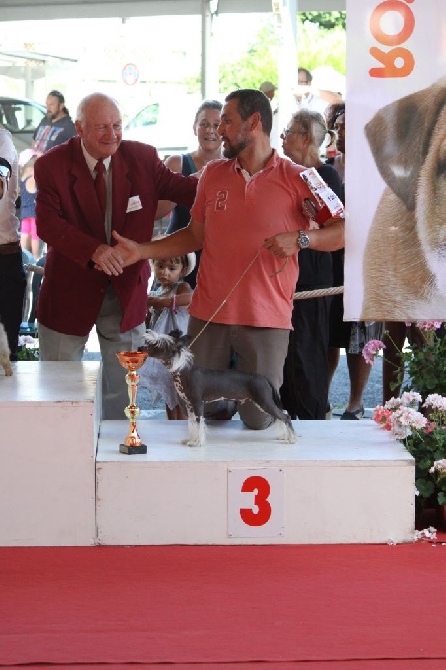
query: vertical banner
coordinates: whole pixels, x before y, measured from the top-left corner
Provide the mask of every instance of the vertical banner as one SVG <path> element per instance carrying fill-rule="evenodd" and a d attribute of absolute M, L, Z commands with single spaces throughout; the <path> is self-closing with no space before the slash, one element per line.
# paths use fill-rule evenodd
<path fill-rule="evenodd" d="M 344 320 L 390 321 L 446 320 L 446 2 L 441 0 L 347 0 L 346 191 L 346 246 L 344 308 Z"/>

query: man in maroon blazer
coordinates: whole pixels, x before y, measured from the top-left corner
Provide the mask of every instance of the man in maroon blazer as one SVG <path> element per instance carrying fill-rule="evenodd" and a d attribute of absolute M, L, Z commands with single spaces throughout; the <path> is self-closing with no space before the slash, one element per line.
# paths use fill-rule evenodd
<path fill-rule="evenodd" d="M 138 242 L 151 240 L 158 200 L 168 200 L 191 207 L 194 198 L 198 179 L 171 172 L 159 158 L 154 147 L 136 142 L 122 141 L 122 118 L 116 101 L 104 94 L 94 93 L 83 99 L 78 107 L 76 125 L 78 135 L 40 157 L 35 165 L 35 177 L 38 188 L 36 210 L 38 236 L 48 244 L 44 281 L 40 291 L 38 308 L 40 360 L 80 360 L 91 329 L 96 325 L 103 363 L 103 419 L 123 419 L 123 408 L 128 404 L 128 392 L 124 373 L 115 355 L 120 350 L 135 350 L 142 344 L 147 308 L 147 285 L 150 272 L 147 261 L 142 261 L 125 269 L 119 276 L 109 276 L 110 270 L 120 267 L 120 260 L 111 236 L 112 229 Z M 99 185 L 103 169 L 105 184 L 102 200 L 95 187 Z"/>

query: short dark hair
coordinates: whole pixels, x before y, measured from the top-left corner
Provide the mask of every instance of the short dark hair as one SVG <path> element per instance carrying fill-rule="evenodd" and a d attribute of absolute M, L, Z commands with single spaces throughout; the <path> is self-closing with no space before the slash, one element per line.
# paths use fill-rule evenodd
<path fill-rule="evenodd" d="M 305 73 L 306 77 L 306 80 L 308 84 L 311 84 L 313 78 L 311 73 L 308 69 L 303 67 L 299 67 L 298 70 L 298 74 L 302 72 Z"/>
<path fill-rule="evenodd" d="M 197 123 L 199 114 L 206 110 L 211 109 L 221 111 L 222 107 L 223 107 L 222 103 L 216 100 L 204 100 L 200 105 L 196 112 L 194 123 L 194 127 Z"/>
<path fill-rule="evenodd" d="M 238 112 L 244 122 L 254 113 L 259 113 L 261 119 L 263 131 L 266 135 L 270 135 L 272 127 L 272 114 L 271 103 L 264 93 L 256 89 L 240 89 L 230 93 L 226 96 L 225 101 L 237 100 Z"/>

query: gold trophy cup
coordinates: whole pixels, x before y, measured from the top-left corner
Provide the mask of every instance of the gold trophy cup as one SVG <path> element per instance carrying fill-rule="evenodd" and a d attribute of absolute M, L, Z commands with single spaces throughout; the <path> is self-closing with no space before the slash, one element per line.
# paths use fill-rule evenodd
<path fill-rule="evenodd" d="M 136 420 L 140 413 L 140 409 L 136 404 L 137 387 L 140 378 L 136 371 L 143 365 L 148 356 L 147 352 L 131 351 L 124 351 L 116 354 L 122 367 L 128 370 L 126 377 L 126 381 L 128 386 L 129 400 L 129 405 L 125 407 L 124 412 L 130 423 L 128 435 L 119 448 L 120 452 L 128 455 L 139 454 L 147 454 L 147 445 L 143 444 L 138 434 L 136 426 Z"/>

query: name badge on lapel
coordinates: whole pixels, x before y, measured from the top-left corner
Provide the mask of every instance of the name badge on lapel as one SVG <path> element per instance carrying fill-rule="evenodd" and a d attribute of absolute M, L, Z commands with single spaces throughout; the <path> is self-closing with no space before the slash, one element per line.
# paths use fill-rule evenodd
<path fill-rule="evenodd" d="M 129 198 L 126 213 L 142 209 L 140 198 L 138 195 Z"/>

